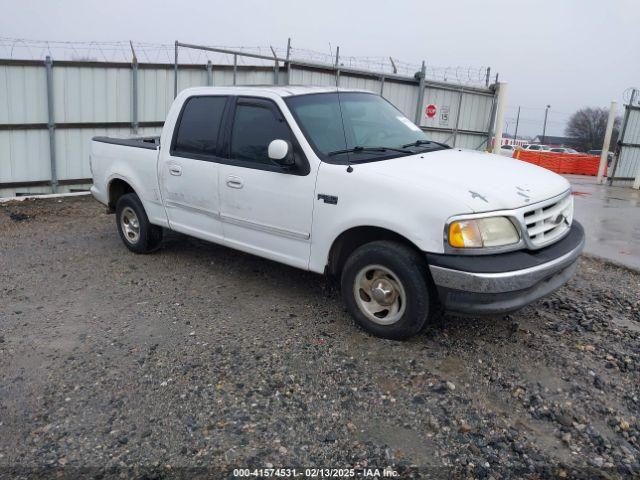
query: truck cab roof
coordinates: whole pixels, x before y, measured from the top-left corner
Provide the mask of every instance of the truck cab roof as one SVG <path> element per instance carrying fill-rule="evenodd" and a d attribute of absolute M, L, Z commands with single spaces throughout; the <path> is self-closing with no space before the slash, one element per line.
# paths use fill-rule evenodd
<path fill-rule="evenodd" d="M 221 94 L 236 95 L 262 95 L 266 96 L 273 95 L 278 96 L 283 98 L 287 97 L 311 94 L 339 92 L 352 92 L 373 93 L 367 90 L 360 89 L 296 85 L 277 86 L 269 85 L 245 85 L 247 86 L 201 87 L 196 87 L 183 90 L 180 94 L 182 96 Z"/>

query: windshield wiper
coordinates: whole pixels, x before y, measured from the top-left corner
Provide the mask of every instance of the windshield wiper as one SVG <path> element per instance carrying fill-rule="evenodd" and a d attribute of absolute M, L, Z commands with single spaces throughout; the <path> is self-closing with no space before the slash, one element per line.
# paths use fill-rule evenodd
<path fill-rule="evenodd" d="M 452 147 L 443 143 L 433 141 L 429 140 L 417 140 L 414 142 L 403 145 L 402 144 L 402 148 L 406 148 L 412 146 L 418 147 L 417 146 L 432 144 L 440 146 L 447 149 Z"/>
<path fill-rule="evenodd" d="M 351 153 L 372 152 L 376 152 L 393 151 L 406 154 L 411 154 L 415 152 L 407 150 L 403 148 L 387 147 L 379 146 L 381 147 L 368 147 L 358 146 L 348 149 L 338 150 L 327 153 L 330 157 L 338 154 Z"/>

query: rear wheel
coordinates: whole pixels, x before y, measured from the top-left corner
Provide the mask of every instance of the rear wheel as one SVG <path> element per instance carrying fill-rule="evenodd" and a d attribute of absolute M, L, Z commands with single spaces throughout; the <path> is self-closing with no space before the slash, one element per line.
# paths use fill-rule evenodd
<path fill-rule="evenodd" d="M 417 252 L 400 243 L 388 241 L 376 241 L 364 245 L 355 250 L 346 261 L 341 277 L 341 289 L 343 298 L 350 312 L 358 324 L 374 335 L 386 338 L 401 340 L 410 337 L 422 329 L 431 313 L 433 296 L 429 285 L 425 263 Z"/>
<path fill-rule="evenodd" d="M 116 206 L 116 222 L 119 234 L 123 242 L 128 249 L 136 253 L 149 253 L 157 249 L 160 245 L 162 238 L 162 228 L 150 223 L 143 206 L 138 196 L 133 193 L 122 195 L 118 200 Z"/>

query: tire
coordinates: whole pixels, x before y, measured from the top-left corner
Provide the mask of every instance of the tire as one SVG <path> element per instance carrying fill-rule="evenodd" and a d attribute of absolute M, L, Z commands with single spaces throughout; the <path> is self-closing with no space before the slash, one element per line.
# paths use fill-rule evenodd
<path fill-rule="evenodd" d="M 116 224 L 120 237 L 127 248 L 133 252 L 142 254 L 151 253 L 159 248 L 162 238 L 162 228 L 150 223 L 143 206 L 138 196 L 133 193 L 128 193 L 119 198 L 116 205 Z"/>
<path fill-rule="evenodd" d="M 379 337 L 397 340 L 404 340 L 418 333 L 423 327 L 434 310 L 433 305 L 434 294 L 428 278 L 427 265 L 418 253 L 403 244 L 391 241 L 375 241 L 359 247 L 348 258 L 341 273 L 341 291 L 343 299 L 349 311 L 359 325 L 367 331 Z"/>

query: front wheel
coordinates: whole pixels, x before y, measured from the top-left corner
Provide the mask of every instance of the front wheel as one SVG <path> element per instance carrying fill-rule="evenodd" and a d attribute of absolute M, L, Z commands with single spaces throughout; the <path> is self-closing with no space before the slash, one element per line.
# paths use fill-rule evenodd
<path fill-rule="evenodd" d="M 342 295 L 348 309 L 359 325 L 374 335 L 385 338 L 403 340 L 417 333 L 422 329 L 430 315 L 433 295 L 430 290 L 425 263 L 417 252 L 400 243 L 388 241 L 376 241 L 364 245 L 355 250 L 346 261 L 341 277 L 341 287 Z"/>
<path fill-rule="evenodd" d="M 122 195 L 118 200 L 116 206 L 116 222 L 119 234 L 123 242 L 128 249 L 136 253 L 149 253 L 155 251 L 160 245 L 162 238 L 162 228 L 150 223 L 147 216 L 142 203 L 137 195 L 133 193 Z"/>

